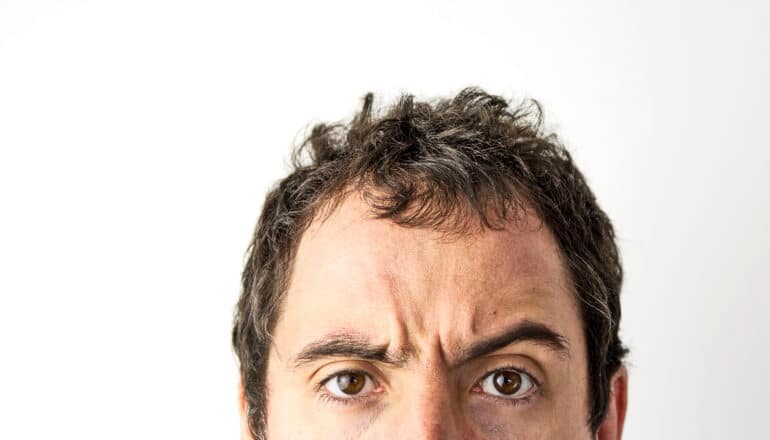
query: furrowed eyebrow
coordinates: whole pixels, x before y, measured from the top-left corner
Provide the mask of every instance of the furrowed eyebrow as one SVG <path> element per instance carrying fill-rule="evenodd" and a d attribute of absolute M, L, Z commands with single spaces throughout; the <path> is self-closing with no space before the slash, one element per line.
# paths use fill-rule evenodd
<path fill-rule="evenodd" d="M 395 366 L 405 364 L 409 353 L 394 355 L 388 351 L 387 345 L 375 345 L 366 337 L 356 333 L 335 332 L 308 344 L 294 357 L 292 363 L 295 369 L 321 359 L 336 358 L 345 358 L 374 361 Z M 514 343 L 521 342 L 530 342 L 543 345 L 565 358 L 571 357 L 568 339 L 543 324 L 529 321 L 523 321 L 488 339 L 472 344 L 469 348 L 462 350 L 457 364 L 461 364 L 494 352 Z"/>
<path fill-rule="evenodd" d="M 294 357 L 293 364 L 295 368 L 326 358 L 352 358 L 362 360 L 374 361 L 392 365 L 404 364 L 405 356 L 395 356 L 388 352 L 387 345 L 375 345 L 368 338 L 352 333 L 333 333 L 308 344 Z"/>
<path fill-rule="evenodd" d="M 543 345 L 552 350 L 564 358 L 571 358 L 570 346 L 568 339 L 545 325 L 540 323 L 529 321 L 523 321 L 488 339 L 472 344 L 469 348 L 462 350 L 459 358 L 458 365 L 469 361 L 492 353 L 514 343 L 521 342 L 531 342 L 537 344 Z"/>

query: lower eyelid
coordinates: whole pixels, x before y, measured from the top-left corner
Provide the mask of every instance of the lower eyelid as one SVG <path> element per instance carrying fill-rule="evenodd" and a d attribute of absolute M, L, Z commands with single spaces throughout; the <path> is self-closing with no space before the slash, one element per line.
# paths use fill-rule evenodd
<path fill-rule="evenodd" d="M 537 391 L 536 391 L 524 397 L 513 399 L 509 399 L 495 396 L 484 393 L 479 393 L 479 397 L 490 402 L 490 403 L 502 405 L 508 405 L 516 407 L 531 404 L 533 399 L 538 395 Z"/>
<path fill-rule="evenodd" d="M 503 400 L 510 402 L 519 400 L 530 399 L 536 395 L 540 394 L 542 390 L 541 381 L 539 380 L 533 375 L 527 371 L 527 369 L 511 365 L 493 369 L 484 374 L 481 379 L 475 382 L 471 390 L 477 394 Z M 482 391 L 483 389 L 482 382 L 487 379 L 490 375 L 500 371 L 507 371 L 514 371 L 526 375 L 529 379 L 531 381 L 533 390 L 522 397 L 514 398 L 507 398 L 498 396 L 490 395 Z"/>
<path fill-rule="evenodd" d="M 376 396 L 373 395 L 378 393 L 374 392 L 363 396 L 355 396 L 348 398 L 338 398 L 334 396 L 324 392 L 318 392 L 318 398 L 326 403 L 345 406 L 354 405 L 360 405 L 365 407 L 371 404 L 376 400 Z"/>
<path fill-rule="evenodd" d="M 348 402 L 367 397 L 370 395 L 377 394 L 382 391 L 382 387 L 377 379 L 369 372 L 362 370 L 347 369 L 335 372 L 325 378 L 316 385 L 316 392 L 320 395 L 324 395 L 330 400 Z M 341 398 L 328 393 L 324 391 L 326 384 L 337 376 L 350 373 L 356 373 L 364 375 L 374 389 L 365 395 L 355 395 L 345 398 Z"/>
<path fill-rule="evenodd" d="M 542 389 L 533 379 L 533 389 L 523 396 L 516 398 L 509 398 L 497 396 L 484 392 L 478 382 L 471 390 L 475 397 L 483 399 L 486 401 L 496 404 L 500 404 L 516 406 L 532 404 L 533 399 L 537 399 L 542 393 Z"/>

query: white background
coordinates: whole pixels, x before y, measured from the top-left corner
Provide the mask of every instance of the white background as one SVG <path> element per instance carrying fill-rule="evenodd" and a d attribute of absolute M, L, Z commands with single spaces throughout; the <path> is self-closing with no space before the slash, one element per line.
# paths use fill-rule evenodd
<path fill-rule="evenodd" d="M 286 172 L 289 148 L 312 122 L 350 117 L 366 91 L 376 92 L 383 103 L 405 90 L 423 98 L 448 95 L 470 84 L 510 98 L 535 97 L 545 105 L 548 125 L 561 134 L 617 228 L 627 274 L 623 295 L 622 337 L 632 349 L 627 439 L 681 439 L 770 438 L 766 417 L 770 390 L 769 298 L 770 242 L 770 141 L 770 6 L 765 2 L 601 2 L 491 1 L 289 2 L 157 0 L 109 1 L 0 1 L 0 439 L 237 438 L 236 365 L 229 344 L 231 317 L 246 247 L 267 186 Z"/>

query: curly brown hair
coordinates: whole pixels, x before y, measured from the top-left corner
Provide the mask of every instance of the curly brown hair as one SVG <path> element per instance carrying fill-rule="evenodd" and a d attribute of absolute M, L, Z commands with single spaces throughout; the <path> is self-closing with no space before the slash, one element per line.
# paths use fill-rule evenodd
<path fill-rule="evenodd" d="M 285 292 L 296 247 L 305 228 L 323 206 L 332 207 L 351 191 L 361 192 L 377 216 L 407 227 L 428 227 L 460 232 L 473 221 L 486 228 L 498 228 L 526 206 L 531 207 L 554 235 L 566 261 L 580 309 L 587 350 L 590 412 L 586 422 L 595 434 L 607 410 L 610 393 L 610 380 L 627 352 L 618 335 L 621 310 L 619 298 L 623 273 L 612 225 L 568 153 L 555 135 L 544 131 L 541 105 L 532 99 L 511 107 L 508 101 L 477 88 L 465 88 L 452 98 L 420 103 L 407 93 L 381 112 L 373 111 L 373 94 L 366 94 L 360 112 L 348 123 L 318 124 L 292 154 L 293 170 L 268 193 L 248 251 L 248 259 L 242 275 L 242 290 L 235 314 L 232 343 L 238 357 L 250 429 L 256 439 L 264 439 L 266 408 L 265 376 L 271 337 Z"/>

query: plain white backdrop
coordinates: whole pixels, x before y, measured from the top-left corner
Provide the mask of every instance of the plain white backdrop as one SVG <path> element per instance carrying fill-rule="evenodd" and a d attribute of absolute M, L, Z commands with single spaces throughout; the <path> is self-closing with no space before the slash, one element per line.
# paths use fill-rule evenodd
<path fill-rule="evenodd" d="M 560 133 L 616 227 L 627 275 L 623 291 L 622 337 L 630 347 L 630 402 L 625 439 L 705 439 L 770 438 L 766 417 L 770 390 L 770 287 L 770 151 L 770 6 L 764 1 L 527 2 L 491 1 L 296 2 L 144 0 L 124 1 L 0 0 L 0 439 L 238 438 L 236 362 L 229 345 L 231 318 L 246 248 L 267 187 L 286 172 L 289 149 L 312 123 L 350 117 L 367 91 L 375 91 L 381 104 L 406 91 L 423 98 L 449 95 L 470 84 L 510 98 L 535 97 L 545 106 L 548 126 Z"/>

